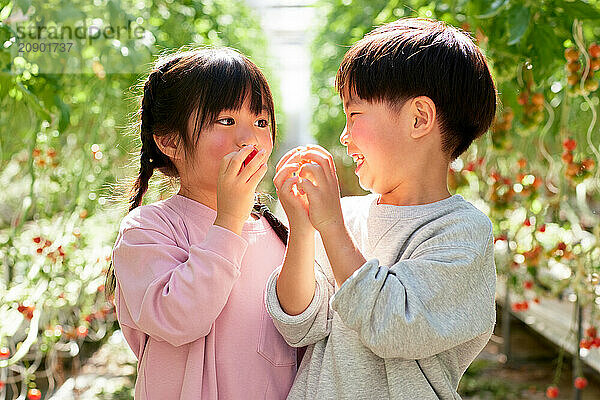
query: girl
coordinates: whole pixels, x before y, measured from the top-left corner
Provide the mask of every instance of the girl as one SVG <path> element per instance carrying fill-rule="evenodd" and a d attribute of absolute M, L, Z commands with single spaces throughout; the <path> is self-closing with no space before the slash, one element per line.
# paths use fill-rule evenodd
<path fill-rule="evenodd" d="M 282 262 L 288 230 L 261 204 L 253 204 L 256 187 L 266 172 L 276 133 L 273 100 L 265 77 L 250 60 L 232 49 L 223 48 L 188 51 L 159 59 L 145 83 L 141 109 L 141 164 L 128 215 L 122 220 L 112 257 L 113 265 L 108 277 L 107 288 L 114 291 L 118 319 L 127 342 L 139 360 L 135 399 L 237 399 L 244 398 L 285 399 L 296 373 L 296 350 L 287 345 L 276 329 L 264 306 L 263 289 L 269 275 Z M 180 179 L 181 189 L 171 198 L 140 207 L 154 169 Z"/>

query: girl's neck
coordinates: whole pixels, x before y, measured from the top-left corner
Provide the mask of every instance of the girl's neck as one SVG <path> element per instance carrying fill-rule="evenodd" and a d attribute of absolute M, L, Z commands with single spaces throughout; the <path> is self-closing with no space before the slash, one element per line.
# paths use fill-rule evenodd
<path fill-rule="evenodd" d="M 217 208 L 216 193 L 213 195 L 200 191 L 196 193 L 190 191 L 185 189 L 182 186 L 177 194 L 196 201 L 218 212 Z M 257 216 L 251 213 L 249 220 L 258 220 L 260 217 Z"/>
<path fill-rule="evenodd" d="M 216 211 L 217 211 L 216 193 L 209 193 L 202 191 L 193 192 L 183 187 L 182 186 L 177 194 L 196 201 Z"/>

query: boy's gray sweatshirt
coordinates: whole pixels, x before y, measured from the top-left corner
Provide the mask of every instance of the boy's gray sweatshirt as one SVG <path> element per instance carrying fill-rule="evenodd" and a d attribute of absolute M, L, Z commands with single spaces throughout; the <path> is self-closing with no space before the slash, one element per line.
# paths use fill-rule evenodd
<path fill-rule="evenodd" d="M 265 296 L 266 306 L 277 328 L 288 343 L 297 347 L 308 346 L 287 399 L 407 399 L 460 399 L 456 388 L 465 370 L 489 340 L 495 325 L 495 293 L 496 275 L 493 252 L 492 225 L 488 217 L 458 194 L 434 203 L 412 206 L 378 205 L 378 195 L 373 195 L 346 197 L 341 200 L 346 225 L 367 262 L 338 288 L 320 238 L 316 234 L 316 290 L 312 302 L 304 312 L 295 316 L 288 315 L 281 309 L 276 292 L 276 282 L 280 269 L 275 270 L 268 280 Z"/>

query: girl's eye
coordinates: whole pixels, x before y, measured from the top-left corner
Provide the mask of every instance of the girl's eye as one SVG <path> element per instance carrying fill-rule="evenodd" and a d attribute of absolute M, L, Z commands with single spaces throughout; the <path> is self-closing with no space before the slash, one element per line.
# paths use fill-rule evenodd
<path fill-rule="evenodd" d="M 361 113 L 355 112 L 351 112 L 350 115 L 350 117 L 353 117 L 358 115 Z"/>
<path fill-rule="evenodd" d="M 269 124 L 267 120 L 265 119 L 260 119 L 255 122 L 255 125 L 259 127 L 264 128 L 268 127 Z"/>
<path fill-rule="evenodd" d="M 217 123 L 228 126 L 233 125 L 235 122 L 236 121 L 232 118 L 228 117 L 226 118 L 222 118 L 217 120 Z"/>

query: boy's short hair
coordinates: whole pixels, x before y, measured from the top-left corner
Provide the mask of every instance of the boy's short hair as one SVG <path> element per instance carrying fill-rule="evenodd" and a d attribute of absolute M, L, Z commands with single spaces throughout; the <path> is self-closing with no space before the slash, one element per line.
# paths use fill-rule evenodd
<path fill-rule="evenodd" d="M 474 140 L 487 131 L 493 121 L 496 110 L 496 89 L 485 58 L 481 51 L 467 34 L 440 21 L 420 18 L 404 18 L 376 28 L 352 46 L 344 56 L 336 76 L 336 88 L 342 97 L 355 95 L 366 101 L 382 101 L 399 110 L 406 101 L 417 96 L 427 96 L 435 103 L 442 137 L 442 149 L 453 160 L 462 154 Z"/>

